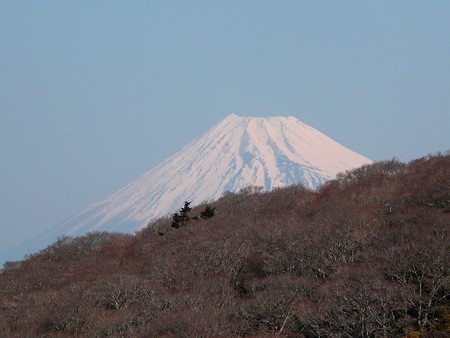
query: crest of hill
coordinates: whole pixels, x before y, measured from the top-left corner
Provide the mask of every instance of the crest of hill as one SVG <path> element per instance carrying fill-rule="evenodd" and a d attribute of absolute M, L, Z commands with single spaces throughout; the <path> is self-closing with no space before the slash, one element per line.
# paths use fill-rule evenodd
<path fill-rule="evenodd" d="M 0 335 L 5 336 L 219 336 L 223 337 L 254 336 L 354 337 L 445 336 L 450 323 L 448 239 L 450 210 L 450 154 L 429 156 L 406 164 L 394 160 L 374 163 L 342 174 L 315 191 L 296 185 L 264 193 L 258 188 L 248 188 L 239 193 L 229 193 L 209 205 L 216 210 L 213 217 L 195 219 L 206 206 L 201 204 L 189 211 L 190 219 L 179 228 L 171 228 L 171 218 L 160 218 L 134 236 L 110 233 L 93 233 L 77 238 L 63 238 L 47 248 L 23 261 L 8 263 L 0 277 L 3 305 L 0 309 Z"/>

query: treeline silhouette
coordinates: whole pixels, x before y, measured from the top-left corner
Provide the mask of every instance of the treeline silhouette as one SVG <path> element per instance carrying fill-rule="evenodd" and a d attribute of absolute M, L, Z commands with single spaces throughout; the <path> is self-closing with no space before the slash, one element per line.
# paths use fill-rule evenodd
<path fill-rule="evenodd" d="M 374 163 L 340 175 L 314 192 L 296 185 L 264 193 L 257 187 L 250 187 L 237 194 L 229 193 L 217 201 L 192 208 L 192 214 L 198 215 L 207 208 L 215 212 L 209 217 L 198 217 L 173 228 L 173 217 L 159 219 L 134 235 L 111 233 L 92 233 L 76 238 L 62 237 L 51 246 L 18 262 L 7 262 L 0 276 L 0 337 L 130 336 L 141 337 L 268 337 L 273 336 L 308 337 L 448 337 L 450 326 L 449 234 L 450 216 L 450 153 L 431 155 L 405 164 L 395 160 Z"/>

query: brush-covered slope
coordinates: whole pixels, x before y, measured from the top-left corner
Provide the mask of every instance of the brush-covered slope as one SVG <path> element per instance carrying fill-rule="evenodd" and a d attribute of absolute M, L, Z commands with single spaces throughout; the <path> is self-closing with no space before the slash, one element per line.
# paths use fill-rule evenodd
<path fill-rule="evenodd" d="M 0 274 L 0 336 L 9 337 L 127 336 L 144 337 L 269 337 L 273 336 L 308 337 L 447 337 L 450 324 L 449 236 L 450 212 L 450 155 L 436 155 L 404 164 L 393 160 L 364 166 L 327 183 L 315 192 L 296 185 L 270 192 L 229 194 L 210 204 L 216 209 L 213 217 L 195 219 L 206 205 L 195 207 L 189 214 L 192 218 L 177 229 L 170 227 L 170 219 L 161 219 L 134 235 L 95 233 L 76 238 L 63 238 L 48 248 L 22 262 L 8 263 L 4 272 Z"/>

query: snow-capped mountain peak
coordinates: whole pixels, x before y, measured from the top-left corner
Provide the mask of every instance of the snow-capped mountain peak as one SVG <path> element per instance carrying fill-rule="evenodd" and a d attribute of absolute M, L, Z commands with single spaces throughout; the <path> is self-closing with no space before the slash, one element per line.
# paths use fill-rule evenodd
<path fill-rule="evenodd" d="M 176 210 L 186 201 L 191 201 L 193 205 L 219 198 L 227 191 L 236 192 L 251 185 L 264 187 L 265 190 L 296 184 L 301 184 L 313 189 L 342 172 L 371 162 L 370 160 L 342 146 L 320 132 L 292 117 L 242 117 L 232 113 L 215 126 L 160 164 L 112 195 L 89 206 L 73 217 L 37 237 L 31 239 L 19 247 L 13 249 L 14 252 L 36 250 L 49 244 L 61 235 L 77 236 L 92 231 L 110 231 L 133 232 L 141 228 L 153 219 L 170 214 Z"/>
<path fill-rule="evenodd" d="M 227 191 L 236 192 L 250 185 L 262 186 L 265 190 L 295 184 L 302 184 L 313 189 L 342 172 L 371 162 L 370 160 L 342 146 L 320 132 L 292 117 L 241 117 L 232 113 L 207 132 L 193 141 L 178 152 L 122 189 L 110 196 L 93 204 L 75 216 L 53 229 L 52 234 L 80 235 L 89 231 L 99 230 L 131 232 L 145 225 L 152 219 L 166 215 L 178 209 L 184 201 L 192 201 L 194 205 L 202 202 L 219 198 Z"/>

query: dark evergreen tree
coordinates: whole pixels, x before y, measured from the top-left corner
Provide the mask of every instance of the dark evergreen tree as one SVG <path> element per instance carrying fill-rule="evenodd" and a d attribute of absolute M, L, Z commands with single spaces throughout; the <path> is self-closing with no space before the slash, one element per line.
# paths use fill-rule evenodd
<path fill-rule="evenodd" d="M 206 206 L 204 210 L 200 213 L 201 218 L 209 218 L 214 216 L 215 214 L 215 209 L 208 205 L 209 206 Z"/>
<path fill-rule="evenodd" d="M 190 206 L 191 202 L 189 202 L 185 201 L 184 206 L 184 207 L 180 209 L 180 213 L 186 215 L 188 214 L 186 213 L 188 213 L 193 209 Z"/>
<path fill-rule="evenodd" d="M 174 213 L 173 216 L 173 220 L 171 226 L 175 228 L 179 228 L 180 226 L 180 222 L 182 222 L 182 218 L 179 213 Z"/>
<path fill-rule="evenodd" d="M 184 207 L 180 209 L 179 213 L 174 213 L 173 216 L 173 221 L 171 225 L 171 226 L 175 228 L 179 228 L 181 226 L 187 221 L 190 219 L 188 213 L 192 210 L 190 206 L 191 202 L 186 202 L 184 203 Z"/>

